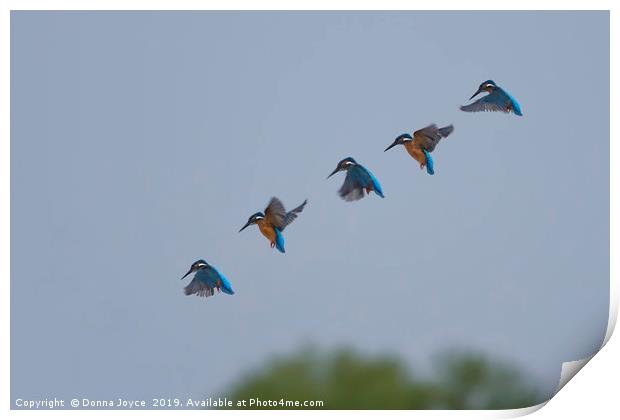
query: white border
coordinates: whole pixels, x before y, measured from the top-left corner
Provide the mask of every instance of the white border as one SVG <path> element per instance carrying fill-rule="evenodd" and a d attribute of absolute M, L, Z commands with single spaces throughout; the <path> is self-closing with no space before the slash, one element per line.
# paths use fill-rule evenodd
<path fill-rule="evenodd" d="M 67 0 L 62 1 L 10 0 L 2 3 L 4 11 L 1 18 L 0 53 L 7 60 L 0 70 L 4 81 L 1 93 L 4 99 L 0 115 L 2 134 L 0 161 L 1 182 L 0 189 L 3 198 L 1 230 L 5 239 L 2 243 L 2 265 L 6 286 L 2 304 L 2 332 L 4 337 L 9 337 L 10 295 L 9 291 L 10 265 L 10 211 L 9 202 L 10 180 L 10 69 L 8 64 L 10 48 L 10 10 L 265 10 L 569 10 L 611 10 L 611 156 L 611 190 L 610 215 L 618 215 L 618 198 L 614 191 L 618 174 L 613 162 L 619 163 L 616 130 L 614 119 L 617 109 L 618 87 L 613 76 L 617 71 L 615 47 L 618 43 L 617 19 L 614 6 L 618 2 L 601 0 L 577 1 L 522 0 L 518 2 L 481 0 L 457 1 L 420 1 L 412 2 L 401 0 L 366 1 L 326 0 L 304 1 L 246 1 L 152 0 L 148 1 L 130 0 L 89 1 Z M 548 407 L 535 413 L 536 417 L 569 419 L 597 413 L 609 419 L 609 413 L 618 412 L 616 379 L 608 372 L 619 372 L 618 356 L 620 349 L 616 338 L 589 364 L 578 380 L 572 382 L 548 403 Z M 177 418 L 181 415 L 202 419 L 206 416 L 220 418 L 247 416 L 264 419 L 283 418 L 314 418 L 318 412 L 308 410 L 295 412 L 277 411 L 254 412 L 222 411 L 94 411 L 42 411 L 10 410 L 10 375 L 6 374 L 1 386 L 5 397 L 2 401 L 3 413 L 13 418 L 108 418 L 112 415 L 121 418 Z M 498 411 L 382 411 L 379 415 L 392 418 L 468 418 L 475 419 L 516 417 L 534 412 L 546 404 L 526 409 Z M 617 254 L 618 226 L 613 216 L 611 222 L 611 251 L 610 320 L 605 339 L 607 345 L 615 326 L 618 310 L 617 265 L 614 258 Z M 345 416 L 363 419 L 375 418 L 380 413 L 372 411 L 324 411 L 320 414 L 328 418 Z M 566 363 L 562 372 L 563 380 L 561 388 L 590 358 L 586 360 Z M 1 350 L 5 367 L 4 372 L 10 372 L 9 342 Z"/>

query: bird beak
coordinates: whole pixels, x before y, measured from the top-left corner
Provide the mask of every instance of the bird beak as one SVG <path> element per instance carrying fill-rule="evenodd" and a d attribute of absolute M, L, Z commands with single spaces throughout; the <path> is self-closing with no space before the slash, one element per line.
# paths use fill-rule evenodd
<path fill-rule="evenodd" d="M 338 172 L 339 170 L 339 168 L 336 168 L 327 178 L 327 179 Z"/>
<path fill-rule="evenodd" d="M 482 92 L 482 89 L 479 88 L 469 99 L 470 100 L 474 98 L 476 96 Z"/>
<path fill-rule="evenodd" d="M 398 145 L 398 142 L 396 141 L 393 143 L 384 150 L 384 152 L 388 151 L 389 150 L 395 146 Z"/>
<path fill-rule="evenodd" d="M 251 222 L 249 221 L 238 231 L 240 232 L 244 230 L 246 228 L 251 225 Z"/>
<path fill-rule="evenodd" d="M 188 275 L 192 273 L 192 268 L 190 268 L 190 269 L 181 279 L 181 280 L 188 276 Z"/>

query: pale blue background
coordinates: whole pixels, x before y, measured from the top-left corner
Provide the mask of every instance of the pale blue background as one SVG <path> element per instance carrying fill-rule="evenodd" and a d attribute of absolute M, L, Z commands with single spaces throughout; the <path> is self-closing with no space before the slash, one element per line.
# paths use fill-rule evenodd
<path fill-rule="evenodd" d="M 306 341 L 328 348 L 345 343 L 369 353 L 394 351 L 422 371 L 435 352 L 452 347 L 478 350 L 521 366 L 548 393 L 556 387 L 562 362 L 587 356 L 601 345 L 609 312 L 609 14 L 605 12 L 251 13 L 13 12 L 11 19 L 11 398 L 131 398 L 216 396 L 242 373 L 259 366 L 268 356 L 290 352 Z M 249 215 L 263 209 L 271 195 L 278 195 L 289 208 L 309 198 L 307 209 L 286 232 L 287 254 L 275 252 L 255 228 L 237 234 Z M 434 151 L 436 176 L 427 176 L 401 148 L 382 152 L 398 134 L 432 123 L 455 124 L 455 132 Z M 386 197 L 347 203 L 336 197 L 343 175 L 324 180 L 341 158 L 351 155 L 370 168 L 382 183 Z M 204 299 L 183 296 L 180 277 L 197 258 L 205 258 L 228 276 L 238 294 Z M 489 77 L 519 98 L 525 116 L 462 113 L 457 109 Z"/>

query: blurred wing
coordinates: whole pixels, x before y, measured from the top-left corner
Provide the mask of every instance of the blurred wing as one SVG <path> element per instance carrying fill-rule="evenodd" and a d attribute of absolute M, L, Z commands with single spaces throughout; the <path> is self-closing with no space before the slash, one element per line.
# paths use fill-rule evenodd
<path fill-rule="evenodd" d="M 505 95 L 502 95 L 500 91 L 496 91 L 483 97 L 472 103 L 468 105 L 459 107 L 461 110 L 467 112 L 479 112 L 483 111 L 494 112 L 498 111 L 509 112 L 509 101 L 507 101 Z"/>
<path fill-rule="evenodd" d="M 435 123 L 414 132 L 414 140 L 419 147 L 423 148 L 429 152 L 432 152 L 442 137 L 439 129 Z"/>
<path fill-rule="evenodd" d="M 205 281 L 204 277 L 201 273 L 207 270 L 199 270 L 196 274 L 193 279 L 184 289 L 185 295 L 196 295 L 202 297 L 208 297 L 214 295 L 214 285 L 210 285 L 208 281 Z"/>
<path fill-rule="evenodd" d="M 293 222 L 298 216 L 298 214 L 302 212 L 304 208 L 307 203 L 307 200 L 303 200 L 305 201 L 300 205 L 287 213 L 285 217 L 284 222 L 282 229 L 282 230 L 287 226 Z"/>
<path fill-rule="evenodd" d="M 265 211 L 265 218 L 267 222 L 278 228 L 282 230 L 285 225 L 285 220 L 287 215 L 283 204 L 277 197 L 273 197 L 270 201 Z"/>
<path fill-rule="evenodd" d="M 359 176 L 353 168 L 348 170 L 344 183 L 338 192 L 340 196 L 346 201 L 355 201 L 360 199 L 364 197 L 363 185 L 360 181 Z"/>
<path fill-rule="evenodd" d="M 348 170 L 343 186 L 340 188 L 339 193 L 342 198 L 346 201 L 353 201 L 358 200 L 364 197 L 364 189 L 367 188 L 375 189 L 378 184 L 370 172 L 360 165 L 356 165 Z"/>

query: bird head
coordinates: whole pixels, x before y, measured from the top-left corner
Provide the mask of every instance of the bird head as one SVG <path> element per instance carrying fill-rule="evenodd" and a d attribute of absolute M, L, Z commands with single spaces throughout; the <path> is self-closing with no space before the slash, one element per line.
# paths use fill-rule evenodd
<path fill-rule="evenodd" d="M 327 178 L 328 178 L 340 171 L 343 171 L 354 165 L 357 165 L 357 162 L 351 157 L 347 157 L 339 162 L 336 168 Z"/>
<path fill-rule="evenodd" d="M 265 215 L 262 212 L 258 212 L 249 217 L 249 218 L 247 222 L 239 231 L 240 232 L 242 231 L 249 226 L 255 224 L 260 220 L 264 219 Z"/>
<path fill-rule="evenodd" d="M 405 144 L 405 143 L 413 140 L 412 136 L 406 133 L 405 133 L 398 136 L 391 145 L 387 147 L 384 151 L 386 151 L 392 148 L 397 145 Z"/>
<path fill-rule="evenodd" d="M 206 261 L 202 259 L 200 259 L 192 264 L 189 270 L 181 279 L 183 279 L 192 273 L 193 273 L 201 269 L 208 267 L 208 265 Z"/>
<path fill-rule="evenodd" d="M 470 98 L 470 100 L 472 99 L 479 94 L 486 91 L 490 93 L 494 91 L 497 86 L 492 80 L 488 80 L 482 83 L 481 83 L 478 89 Z"/>

